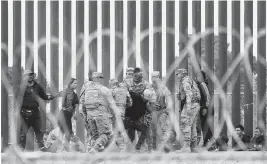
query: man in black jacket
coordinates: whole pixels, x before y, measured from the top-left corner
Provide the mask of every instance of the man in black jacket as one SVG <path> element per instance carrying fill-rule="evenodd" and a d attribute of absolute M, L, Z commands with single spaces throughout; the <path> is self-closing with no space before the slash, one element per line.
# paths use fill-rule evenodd
<path fill-rule="evenodd" d="M 248 146 L 249 148 L 250 141 L 250 137 L 244 134 L 244 127 L 242 125 L 238 125 L 236 126 L 235 127 L 235 131 L 238 137 L 238 140 L 237 141 L 233 139 L 233 143 L 232 146 L 234 150 L 239 151 L 247 150 Z"/>
<path fill-rule="evenodd" d="M 47 100 L 51 100 L 55 97 L 51 95 L 47 95 L 44 90 L 34 79 L 36 75 L 35 73 L 34 73 L 30 70 L 26 70 L 24 73 L 24 81 L 25 85 L 23 85 L 23 89 L 25 89 L 22 103 L 20 112 L 21 120 L 21 126 L 22 126 L 20 134 L 19 143 L 23 150 L 26 146 L 26 136 L 29 128 L 32 127 L 35 133 L 37 142 L 40 149 L 42 150 L 44 146 L 43 138 L 43 134 L 41 131 L 41 122 L 40 118 L 41 118 L 40 114 L 39 103 L 40 99 Z"/>

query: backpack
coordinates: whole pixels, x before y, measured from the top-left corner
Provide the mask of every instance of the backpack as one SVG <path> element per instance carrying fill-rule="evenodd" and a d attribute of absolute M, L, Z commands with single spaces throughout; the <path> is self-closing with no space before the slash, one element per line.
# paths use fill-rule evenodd
<path fill-rule="evenodd" d="M 204 106 L 206 107 L 208 106 L 207 101 L 210 101 L 210 95 L 209 90 L 206 83 L 202 82 L 200 83 L 196 83 L 199 85 L 197 85 L 200 92 L 201 97 L 200 102 L 200 106 Z"/>

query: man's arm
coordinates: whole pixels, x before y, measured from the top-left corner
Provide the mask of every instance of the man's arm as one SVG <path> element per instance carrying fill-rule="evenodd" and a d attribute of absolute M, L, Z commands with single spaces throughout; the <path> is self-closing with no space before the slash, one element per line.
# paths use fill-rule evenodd
<path fill-rule="evenodd" d="M 79 112 L 82 116 L 84 119 L 85 117 L 83 112 L 85 100 L 85 83 L 82 87 L 80 94 L 79 107 Z"/>
<path fill-rule="evenodd" d="M 37 83 L 36 84 L 38 88 L 38 96 L 42 98 L 44 100 L 51 100 L 55 97 L 54 96 L 50 95 L 47 95 L 42 87 L 42 86 Z"/>
<path fill-rule="evenodd" d="M 66 104 L 67 94 L 67 90 L 66 88 L 63 92 L 62 97 L 62 108 L 66 108 Z"/>

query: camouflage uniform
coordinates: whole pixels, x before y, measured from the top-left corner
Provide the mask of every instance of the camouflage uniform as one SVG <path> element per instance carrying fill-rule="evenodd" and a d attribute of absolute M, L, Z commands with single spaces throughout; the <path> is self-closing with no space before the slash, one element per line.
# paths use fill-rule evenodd
<path fill-rule="evenodd" d="M 109 80 L 110 89 L 112 93 L 112 95 L 114 99 L 118 109 L 119 115 L 123 121 L 124 119 L 125 111 L 126 107 L 128 107 L 132 106 L 132 100 L 130 95 L 127 89 L 123 86 L 119 85 L 118 81 L 116 78 Z M 125 141 L 121 133 L 123 132 L 118 131 L 117 134 L 118 132 L 116 139 L 116 143 L 120 150 L 124 149 L 125 147 Z M 116 121 L 114 116 L 113 118 L 113 125 L 116 130 Z"/>
<path fill-rule="evenodd" d="M 171 110 L 172 106 L 172 99 L 171 94 L 167 87 L 163 86 L 159 80 L 158 83 L 152 84 L 151 87 L 147 88 L 144 92 L 144 98 L 148 100 L 147 106 L 148 108 L 152 113 L 152 123 L 150 127 L 150 132 L 149 137 L 151 140 L 153 147 L 154 151 L 155 150 L 157 149 L 157 145 L 158 137 L 159 139 L 161 144 L 165 144 L 166 143 L 168 139 L 167 134 L 169 129 L 169 125 L 168 118 L 169 110 Z M 158 71 L 156 71 L 152 73 L 152 77 L 159 78 L 160 74 Z"/>
<path fill-rule="evenodd" d="M 143 97 L 143 93 L 146 88 L 148 84 L 148 82 L 143 79 L 140 80 L 142 81 L 136 81 L 132 78 L 128 80 L 124 80 L 125 85 L 127 88 L 132 98 L 133 102 L 133 103 L 132 107 L 126 109 L 125 116 L 124 124 L 131 142 L 133 142 L 135 138 L 135 130 L 142 132 L 137 143 L 135 147 L 138 151 L 141 147 L 141 146 L 144 142 L 147 136 L 148 131 L 148 127 L 150 126 L 152 118 L 151 114 L 147 109 L 145 100 Z"/>
<path fill-rule="evenodd" d="M 131 79 L 132 81 L 134 68 L 130 67 L 126 69 L 126 76 L 123 80 L 123 83 L 126 84 L 130 83 Z"/>
<path fill-rule="evenodd" d="M 196 83 L 187 75 L 187 71 L 184 69 L 179 69 L 177 74 L 181 75 L 180 76 L 180 82 L 179 91 L 177 95 L 178 100 L 185 101 L 181 114 L 181 130 L 184 136 L 184 144 L 183 148 L 191 148 L 191 152 L 196 147 L 197 137 L 196 127 L 197 117 L 200 107 L 199 103 L 200 97 L 200 93 Z"/>
<path fill-rule="evenodd" d="M 87 146 L 87 151 L 99 151 L 105 147 L 108 143 L 111 137 L 112 131 L 112 126 L 111 115 L 109 111 L 109 107 L 113 110 L 117 110 L 112 94 L 109 89 L 97 82 L 93 81 L 87 81 L 83 86 L 81 90 L 80 101 L 80 108 L 79 106 L 80 113 L 86 114 L 86 130 L 88 130 L 87 135 L 89 142 Z M 92 75 L 92 78 L 103 78 L 103 74 L 95 71 Z"/>

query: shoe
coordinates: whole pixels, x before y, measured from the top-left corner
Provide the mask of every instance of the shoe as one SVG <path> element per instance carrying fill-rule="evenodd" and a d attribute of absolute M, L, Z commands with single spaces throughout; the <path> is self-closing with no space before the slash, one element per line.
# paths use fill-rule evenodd
<path fill-rule="evenodd" d="M 94 154 L 98 152 L 97 150 L 94 149 L 96 148 L 92 148 L 88 153 Z"/>

